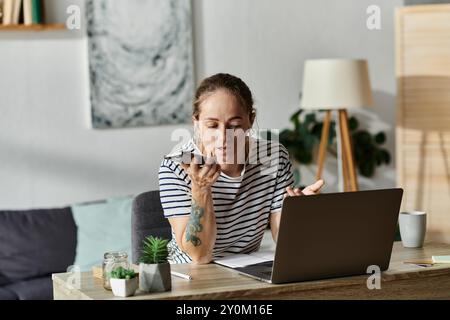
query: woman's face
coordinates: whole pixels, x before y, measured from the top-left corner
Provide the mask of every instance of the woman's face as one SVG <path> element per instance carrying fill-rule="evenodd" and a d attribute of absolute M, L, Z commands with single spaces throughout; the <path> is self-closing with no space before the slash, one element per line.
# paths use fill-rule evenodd
<path fill-rule="evenodd" d="M 245 108 L 240 104 L 236 98 L 226 90 L 218 90 L 206 96 L 199 107 L 200 110 L 198 120 L 194 118 L 194 124 L 196 128 L 199 139 L 199 146 L 204 154 L 211 156 L 215 156 L 222 167 L 245 163 L 245 133 L 250 129 L 252 125 L 250 117 Z"/>

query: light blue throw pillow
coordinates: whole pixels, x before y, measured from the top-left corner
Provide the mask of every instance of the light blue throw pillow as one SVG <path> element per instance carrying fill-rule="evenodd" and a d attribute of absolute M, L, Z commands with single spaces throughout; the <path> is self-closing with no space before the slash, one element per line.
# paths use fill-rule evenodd
<path fill-rule="evenodd" d="M 75 261 L 75 265 L 80 267 L 81 271 L 89 271 L 93 266 L 102 265 L 104 252 L 113 251 L 124 251 L 128 253 L 129 261 L 131 263 L 131 217 L 133 196 L 118 197 L 105 200 L 105 201 L 82 204 L 76 204 L 71 206 L 75 222 L 77 226 L 77 248 Z"/>

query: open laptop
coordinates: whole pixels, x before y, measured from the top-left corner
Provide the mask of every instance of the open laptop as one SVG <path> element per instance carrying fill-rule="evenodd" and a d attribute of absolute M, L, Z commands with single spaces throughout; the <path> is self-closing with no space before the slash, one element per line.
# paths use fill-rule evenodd
<path fill-rule="evenodd" d="M 377 190 L 322 194 L 311 196 L 288 197 L 284 200 L 274 260 L 267 262 L 255 264 L 234 269 L 241 273 L 266 282 L 275 283 L 283 283 L 366 274 L 368 266 L 377 265 L 383 272 L 389 265 L 403 192 L 401 188 Z"/>

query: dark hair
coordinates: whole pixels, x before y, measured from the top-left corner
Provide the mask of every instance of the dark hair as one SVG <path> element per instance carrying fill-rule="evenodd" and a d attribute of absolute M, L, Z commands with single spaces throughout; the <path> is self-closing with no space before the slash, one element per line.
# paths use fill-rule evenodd
<path fill-rule="evenodd" d="M 252 94 L 248 86 L 238 77 L 224 73 L 218 73 L 203 80 L 196 91 L 195 98 L 193 105 L 193 118 L 198 119 L 200 111 L 199 107 L 206 95 L 214 92 L 220 89 L 226 90 L 234 96 L 245 109 L 248 113 L 252 122 L 256 112 L 256 111 L 253 107 L 253 99 Z"/>

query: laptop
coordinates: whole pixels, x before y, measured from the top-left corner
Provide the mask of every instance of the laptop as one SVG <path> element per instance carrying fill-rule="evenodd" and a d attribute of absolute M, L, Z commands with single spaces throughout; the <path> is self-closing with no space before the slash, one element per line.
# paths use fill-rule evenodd
<path fill-rule="evenodd" d="M 256 279 L 274 284 L 367 274 L 367 268 L 372 265 L 378 265 L 381 271 L 387 270 L 389 266 L 403 192 L 401 188 L 321 194 L 311 196 L 288 197 L 284 199 L 274 260 L 234 269 L 240 273 Z"/>

